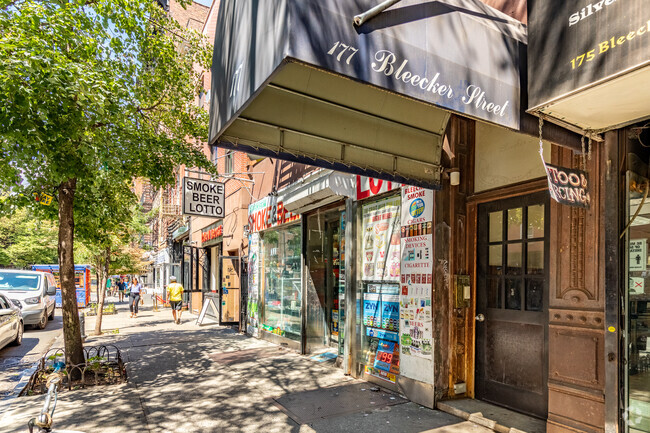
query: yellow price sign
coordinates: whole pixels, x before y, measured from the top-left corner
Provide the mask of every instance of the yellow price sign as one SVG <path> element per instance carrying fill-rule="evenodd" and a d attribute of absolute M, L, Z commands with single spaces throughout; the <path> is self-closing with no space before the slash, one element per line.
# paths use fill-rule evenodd
<path fill-rule="evenodd" d="M 49 194 L 42 193 L 40 199 L 40 203 L 43 205 L 48 206 L 51 204 L 53 197 L 52 195 L 47 195 Z"/>
<path fill-rule="evenodd" d="M 51 205 L 53 198 L 53 196 L 45 193 L 41 193 L 40 195 L 37 193 L 33 193 L 33 195 L 35 199 L 35 201 L 40 202 L 41 205 L 47 206 Z"/>

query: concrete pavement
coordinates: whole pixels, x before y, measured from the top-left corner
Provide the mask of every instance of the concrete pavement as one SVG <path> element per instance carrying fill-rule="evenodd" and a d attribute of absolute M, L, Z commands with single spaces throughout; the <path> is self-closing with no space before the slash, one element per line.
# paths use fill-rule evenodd
<path fill-rule="evenodd" d="M 122 385 L 87 389 L 61 393 L 54 419 L 54 428 L 86 432 L 120 433 L 125 432 L 312 432 L 352 431 L 357 432 L 469 432 L 486 433 L 492 431 L 442 412 L 426 409 L 367 383 L 350 378 L 327 362 L 318 362 L 263 341 L 238 334 L 230 329 L 214 325 L 196 326 L 196 316 L 183 312 L 184 324 L 172 324 L 169 308 L 155 314 L 147 305 L 137 319 L 129 319 L 126 304 L 122 304 L 116 316 L 105 316 L 103 330 L 118 329 L 120 333 L 88 338 L 86 345 L 114 343 L 122 350 L 127 362 L 129 382 Z M 24 432 L 27 420 L 38 414 L 44 396 L 29 396 L 0 402 L 0 431 Z M 94 318 L 87 318 L 86 328 L 89 332 L 94 326 Z"/>

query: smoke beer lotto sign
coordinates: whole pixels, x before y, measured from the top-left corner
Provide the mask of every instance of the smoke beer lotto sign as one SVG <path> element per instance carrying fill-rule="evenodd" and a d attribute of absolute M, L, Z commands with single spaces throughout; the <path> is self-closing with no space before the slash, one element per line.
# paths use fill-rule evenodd
<path fill-rule="evenodd" d="M 550 194 L 553 199 L 559 203 L 570 206 L 586 208 L 590 208 L 590 199 L 588 179 L 588 173 L 584 171 L 561 167 L 546 163 L 545 164 Z"/>
<path fill-rule="evenodd" d="M 183 214 L 219 218 L 224 218 L 225 212 L 224 184 L 222 183 L 185 177 L 183 180 Z"/>

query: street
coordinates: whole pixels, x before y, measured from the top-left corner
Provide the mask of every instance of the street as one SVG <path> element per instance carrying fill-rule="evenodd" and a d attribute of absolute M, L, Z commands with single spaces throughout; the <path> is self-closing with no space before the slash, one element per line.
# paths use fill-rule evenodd
<path fill-rule="evenodd" d="M 0 399 L 11 393 L 22 376 L 24 371 L 32 367 L 50 348 L 57 337 L 61 334 L 62 326 L 61 309 L 56 309 L 55 317 L 54 321 L 50 321 L 44 330 L 39 330 L 30 326 L 26 326 L 21 346 L 7 346 L 0 350 Z"/>

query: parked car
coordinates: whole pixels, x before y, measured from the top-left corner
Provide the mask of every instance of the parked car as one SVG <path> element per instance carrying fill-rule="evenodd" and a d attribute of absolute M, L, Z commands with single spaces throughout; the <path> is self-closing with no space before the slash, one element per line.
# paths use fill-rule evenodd
<path fill-rule="evenodd" d="M 0 349 L 9 344 L 20 345 L 22 342 L 24 327 L 23 320 L 20 308 L 13 303 L 4 295 L 0 294 Z"/>
<path fill-rule="evenodd" d="M 44 329 L 49 320 L 53 320 L 55 315 L 55 306 L 56 284 L 55 280 L 52 274 L 46 272 L 36 271 L 10 270 L 4 269 L 0 271 L 0 293 L 6 296 L 13 304 L 21 309 L 22 317 L 25 325 L 33 325 L 40 329 Z"/>

